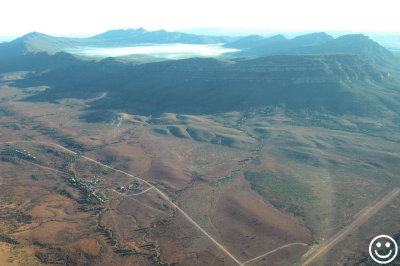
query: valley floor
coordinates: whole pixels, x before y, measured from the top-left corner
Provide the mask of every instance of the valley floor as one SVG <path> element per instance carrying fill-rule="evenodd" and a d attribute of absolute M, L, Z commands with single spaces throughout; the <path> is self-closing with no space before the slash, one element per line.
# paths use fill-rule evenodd
<path fill-rule="evenodd" d="M 28 260 L 38 264 L 72 263 L 98 265 L 113 263 L 146 265 L 170 263 L 181 265 L 296 265 L 302 262 L 303 255 L 312 250 L 312 255 L 306 261 L 321 265 L 331 262 L 354 264 L 369 259 L 364 247 L 382 229 L 389 235 L 399 234 L 400 203 L 396 193 L 375 215 L 358 213 L 400 186 L 400 141 L 394 133 L 399 128 L 389 121 L 350 117 L 335 117 L 316 114 L 309 117 L 277 110 L 273 113 L 261 110 L 248 113 L 232 112 L 212 116 L 165 114 L 159 117 L 148 117 L 116 112 L 116 116 L 109 121 L 91 123 L 84 120 L 86 100 L 69 99 L 54 103 L 34 103 L 19 101 L 30 91 L 13 88 L 8 82 L 2 82 L 0 93 L 3 114 L 0 118 L 0 216 L 1 258 L 9 263 L 21 263 Z M 340 239 L 335 237 L 338 232 L 342 232 Z"/>

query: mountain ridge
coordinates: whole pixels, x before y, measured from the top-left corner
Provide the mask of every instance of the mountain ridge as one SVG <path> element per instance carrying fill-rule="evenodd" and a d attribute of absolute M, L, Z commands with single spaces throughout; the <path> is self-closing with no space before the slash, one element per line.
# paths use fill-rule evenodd
<path fill-rule="evenodd" d="M 381 66 L 393 65 L 395 58 L 392 53 L 368 37 L 362 34 L 355 34 L 343 35 L 337 38 L 334 38 L 326 33 L 320 32 L 322 33 L 313 33 L 300 36 L 291 39 L 281 38 L 277 38 L 277 35 L 272 37 L 246 40 L 246 37 L 224 45 L 226 47 L 243 49 L 240 51 L 230 53 L 234 56 L 265 56 L 279 54 L 313 54 L 340 53 L 355 54 L 359 56 L 363 59 L 377 64 Z"/>
<path fill-rule="evenodd" d="M 163 30 L 151 31 L 147 31 L 143 28 L 136 29 L 126 29 L 112 30 L 93 36 L 88 39 L 100 40 L 104 40 L 107 42 L 118 42 L 123 44 L 126 43 L 132 44 L 139 43 L 174 43 L 197 44 L 201 44 L 220 43 L 228 41 L 232 39 L 232 37 L 222 36 L 216 36 L 198 35 L 179 32 L 174 31 L 170 32 Z"/>
<path fill-rule="evenodd" d="M 339 114 L 372 115 L 391 110 L 400 112 L 400 98 L 385 98 L 386 103 L 382 101 L 379 94 L 383 91 L 390 93 L 384 85 L 391 80 L 389 74 L 378 69 L 354 55 L 280 55 L 246 60 L 226 60 L 206 58 L 195 58 L 136 65 L 120 63 L 114 60 L 103 60 L 99 62 L 71 64 L 67 67 L 56 69 L 22 81 L 16 81 L 15 85 L 22 87 L 31 86 L 50 86 L 50 89 L 28 98 L 29 101 L 55 101 L 65 98 L 90 98 L 103 93 L 107 96 L 91 103 L 91 109 L 98 110 L 122 109 L 128 112 L 145 115 L 169 112 L 193 114 L 209 114 L 232 111 L 249 110 L 256 107 L 284 105 L 293 110 L 309 109 L 322 110 Z"/>
<path fill-rule="evenodd" d="M 9 42 L 0 43 L 0 55 L 5 47 L 18 47 L 20 53 L 35 52 L 47 52 L 51 54 L 82 46 L 107 47 L 116 47 L 143 44 L 152 43 L 173 43 L 196 44 L 212 44 L 221 43 L 235 39 L 234 37 L 229 37 L 225 36 L 221 37 L 215 36 L 197 35 L 179 32 L 169 32 L 164 30 L 154 31 L 147 31 L 142 28 L 137 29 L 117 30 L 111 30 L 91 37 L 81 38 L 57 37 L 37 32 L 33 32 L 29 33 Z"/>
<path fill-rule="evenodd" d="M 61 37 L 54 37 L 38 33 L 31 33 L 8 43 L 0 45 L 0 72 L 30 71 L 31 75 L 23 80 L 14 81 L 14 85 L 20 87 L 47 86 L 51 88 L 25 99 L 32 101 L 55 101 L 65 98 L 92 98 L 105 93 L 106 97 L 90 103 L 90 109 L 103 110 L 123 109 L 129 112 L 147 115 L 167 112 L 197 114 L 209 114 L 250 109 L 268 106 L 286 106 L 292 110 L 310 109 L 331 112 L 338 114 L 371 115 L 378 115 L 385 112 L 400 112 L 400 97 L 396 94 L 399 90 L 390 73 L 397 77 L 398 71 L 387 66 L 392 62 L 392 54 L 384 48 L 363 35 L 346 35 L 335 39 L 325 33 L 315 33 L 288 39 L 281 35 L 270 38 L 252 36 L 236 41 L 236 45 L 246 46 L 248 41 L 257 48 L 260 43 L 277 46 L 282 52 L 267 56 L 244 57 L 192 58 L 184 60 L 171 60 L 154 63 L 138 64 L 131 61 L 122 62 L 117 59 L 107 58 L 98 62 L 94 60 L 84 60 L 68 53 L 31 52 L 26 49 L 28 44 L 40 45 L 39 41 L 31 43 L 32 39 L 45 40 L 49 38 L 61 46 L 72 40 Z M 114 40 L 126 34 L 149 34 L 144 29 L 107 32 L 106 36 L 113 35 Z M 90 37 L 97 40 L 106 37 L 102 36 Z M 169 34 L 164 31 L 157 31 L 161 34 Z M 287 46 L 282 46 L 280 42 L 286 42 Z"/>
<path fill-rule="evenodd" d="M 6 42 L 0 43 L 0 54 L 10 54 L 36 52 L 46 52 L 52 54 L 70 49 L 84 46 L 103 47 L 117 47 L 153 43 L 159 43 L 209 44 L 224 43 L 224 47 L 240 49 L 240 51 L 227 53 L 226 56 L 264 56 L 278 54 L 307 54 L 330 53 L 344 53 L 357 54 L 363 58 L 382 65 L 390 64 L 394 59 L 393 54 L 366 36 L 361 34 L 357 34 L 345 35 L 335 38 L 323 32 L 314 33 L 302 35 L 289 39 L 280 34 L 265 38 L 259 35 L 253 35 L 242 37 L 212 36 L 191 34 L 179 32 L 168 32 L 164 30 L 152 31 L 147 31 L 141 27 L 137 29 L 127 29 L 111 30 L 91 37 L 81 38 L 56 37 L 38 32 L 32 32 L 25 35 L 10 42 Z M 374 52 L 376 55 L 369 54 Z"/>

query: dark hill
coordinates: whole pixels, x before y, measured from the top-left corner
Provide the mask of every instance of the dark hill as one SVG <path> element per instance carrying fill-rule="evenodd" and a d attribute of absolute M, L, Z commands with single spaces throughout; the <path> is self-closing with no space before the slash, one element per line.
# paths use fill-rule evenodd
<path fill-rule="evenodd" d="M 124 64 L 111 60 L 104 60 L 98 63 L 87 63 L 80 65 L 74 65 L 45 73 L 37 77 L 17 82 L 17 86 L 48 85 L 52 88 L 29 98 L 30 101 L 52 101 L 63 98 L 82 98 L 93 97 L 103 92 L 107 93 L 106 97 L 92 103 L 91 109 L 104 110 L 116 109 L 138 114 L 157 114 L 166 112 L 196 114 L 210 114 L 238 110 L 247 110 L 258 107 L 284 105 L 293 110 L 308 109 L 326 111 L 340 114 L 377 115 L 388 110 L 400 112 L 399 96 L 393 90 L 385 89 L 386 83 L 390 80 L 387 73 L 381 72 L 355 55 L 312 55 L 306 56 L 288 55 L 266 57 L 249 60 L 231 61 L 224 61 L 213 59 L 201 59 L 197 58 L 139 65 Z"/>
<path fill-rule="evenodd" d="M 9 56 L 10 54 L 6 56 L 0 56 L 0 72 L 29 71 L 39 72 L 51 70 L 54 71 L 61 68 L 62 69 L 73 65 L 77 65 L 81 66 L 86 65 L 89 61 L 85 61 L 81 60 L 70 54 L 62 52 L 58 53 L 54 55 L 50 55 L 45 52 L 31 53 L 22 54 L 17 50 L 10 50 L 10 52 L 15 53 L 14 56 Z"/>
<path fill-rule="evenodd" d="M 258 107 L 284 105 L 294 110 L 307 109 L 320 110 L 342 114 L 369 115 L 376 115 L 389 110 L 399 112 L 399 103 L 398 86 L 388 74 L 375 67 L 392 61 L 392 54 L 364 35 L 348 35 L 335 39 L 323 33 L 310 34 L 288 40 L 279 35 L 269 38 L 254 36 L 238 41 L 236 45 L 251 45 L 255 47 L 244 51 L 256 51 L 260 42 L 265 44 L 261 47 L 268 53 L 288 54 L 249 59 L 243 58 L 230 60 L 198 58 L 136 65 L 109 58 L 99 62 L 82 60 L 66 53 L 49 54 L 45 52 L 32 52 L 33 46 L 44 47 L 43 43 L 57 43 L 61 46 L 72 39 L 57 38 L 37 33 L 31 33 L 11 42 L 0 44 L 0 72 L 23 71 L 32 71 L 31 75 L 23 80 L 16 81 L 15 85 L 22 87 L 44 85 L 52 88 L 26 99 L 34 101 L 52 101 L 63 98 L 83 98 L 94 97 L 105 91 L 106 97 L 91 103 L 91 109 L 106 110 L 118 109 L 140 114 L 156 114 L 166 112 L 199 114 L 224 112 L 238 110 L 247 110 Z M 158 34 L 179 37 L 179 34 L 171 34 L 161 31 L 149 33 L 142 29 L 123 31 L 112 31 L 89 39 L 102 43 L 101 39 L 116 40 L 130 34 Z"/>
<path fill-rule="evenodd" d="M 55 37 L 35 32 L 23 36 L 10 42 L 0 43 L 0 72 L 25 71 L 36 71 L 38 72 L 51 69 L 64 68 L 70 65 L 77 64 L 85 64 L 85 62 L 68 53 L 62 52 L 54 53 L 58 50 L 62 50 L 62 48 L 71 45 L 71 39 L 59 37 Z"/>
<path fill-rule="evenodd" d="M 63 50 L 72 47 L 79 45 L 84 45 L 87 39 L 72 38 L 60 37 L 56 37 L 36 32 L 32 32 L 10 42 L 0 43 L 0 56 L 5 54 L 9 51 L 18 51 L 19 53 L 40 52 L 46 52 L 52 54 Z M 4 49 L 9 49 L 5 53 Z"/>
<path fill-rule="evenodd" d="M 53 70 L 66 67 L 75 64 L 85 64 L 85 62 L 68 53 L 60 52 L 53 55 L 47 51 L 53 49 L 54 51 L 58 49 L 50 45 L 52 48 L 46 48 L 48 44 L 62 43 L 64 38 L 59 38 L 34 32 L 26 35 L 11 42 L 0 43 L 0 72 L 25 71 L 36 71 L 38 72 L 46 70 Z"/>
<path fill-rule="evenodd" d="M 380 45 L 376 42 L 372 40 L 367 36 L 360 34 L 356 34 L 352 35 L 345 35 L 332 40 L 324 44 L 317 47 L 311 48 L 304 48 L 302 52 L 313 53 L 344 53 L 355 54 L 359 56 L 363 59 L 372 62 L 376 63 L 380 65 L 385 65 L 390 62 L 394 61 L 394 57 L 392 53 Z"/>

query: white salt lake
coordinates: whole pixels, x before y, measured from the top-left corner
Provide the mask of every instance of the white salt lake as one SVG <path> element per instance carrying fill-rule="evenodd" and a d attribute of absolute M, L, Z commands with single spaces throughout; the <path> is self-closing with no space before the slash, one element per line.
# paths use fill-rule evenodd
<path fill-rule="evenodd" d="M 116 57 L 138 55 L 142 55 L 172 59 L 180 59 L 194 57 L 216 57 L 229 52 L 234 52 L 239 50 L 226 48 L 219 44 L 187 44 L 176 43 L 172 44 L 149 44 L 125 47 L 91 47 L 87 46 L 72 48 L 65 51 L 67 52 L 84 56 L 101 58 L 110 57 Z"/>

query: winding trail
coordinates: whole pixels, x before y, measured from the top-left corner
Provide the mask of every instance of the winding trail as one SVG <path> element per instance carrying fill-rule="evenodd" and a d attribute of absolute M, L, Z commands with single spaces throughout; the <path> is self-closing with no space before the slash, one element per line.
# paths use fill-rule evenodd
<path fill-rule="evenodd" d="M 229 252 L 226 248 L 210 235 L 202 228 L 184 211 L 174 203 L 172 201 L 165 193 L 161 191 L 156 187 L 147 181 L 138 177 L 118 169 L 109 166 L 90 158 L 83 155 L 79 155 L 75 152 L 55 143 L 36 141 L 11 141 L 7 142 L 1 142 L 0 144 L 8 144 L 27 143 L 31 143 L 51 146 L 56 147 L 71 154 L 77 155 L 80 157 L 109 169 L 123 174 L 141 181 L 146 184 L 152 189 L 153 189 L 166 201 L 174 208 L 177 210 L 191 223 L 202 233 L 210 240 L 222 251 L 235 262 L 239 265 L 244 265 L 238 259 Z"/>
<path fill-rule="evenodd" d="M 302 264 L 303 266 L 308 265 L 318 257 L 332 248 L 342 240 L 352 231 L 364 223 L 376 213 L 384 207 L 395 198 L 400 194 L 400 188 L 395 188 L 389 193 L 378 201 L 370 205 L 363 209 L 355 216 L 355 220 L 343 229 L 338 232 L 329 239 L 319 247 L 313 250 L 311 250 L 302 257 L 306 260 Z"/>

